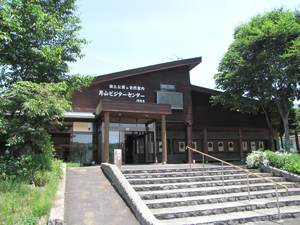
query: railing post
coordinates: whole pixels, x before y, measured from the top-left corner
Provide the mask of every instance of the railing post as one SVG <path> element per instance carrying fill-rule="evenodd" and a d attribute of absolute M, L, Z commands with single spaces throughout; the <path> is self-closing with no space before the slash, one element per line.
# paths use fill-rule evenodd
<path fill-rule="evenodd" d="M 279 221 L 281 218 L 279 206 L 278 195 L 277 184 L 275 184 L 276 188 L 276 196 L 277 202 L 278 216 Z"/>
<path fill-rule="evenodd" d="M 250 203 L 250 194 L 249 181 L 249 173 L 247 173 L 247 179 L 248 193 L 248 199 Z"/>
<path fill-rule="evenodd" d="M 202 158 L 203 170 L 203 177 L 204 175 L 204 155 L 202 153 Z"/>
<path fill-rule="evenodd" d="M 191 149 L 189 147 L 189 159 L 190 169 L 191 167 Z"/>
<path fill-rule="evenodd" d="M 223 165 L 223 161 L 222 163 L 222 173 L 223 187 L 223 193 L 224 191 L 224 176 Z"/>

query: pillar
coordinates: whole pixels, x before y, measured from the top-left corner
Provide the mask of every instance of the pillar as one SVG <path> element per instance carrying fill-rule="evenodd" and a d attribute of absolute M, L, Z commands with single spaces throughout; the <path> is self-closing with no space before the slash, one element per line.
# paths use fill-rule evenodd
<path fill-rule="evenodd" d="M 108 163 L 109 161 L 109 112 L 105 112 L 104 115 L 104 124 L 105 122 L 104 127 L 104 147 L 102 151 L 102 163 Z"/>
<path fill-rule="evenodd" d="M 239 144 L 240 158 L 242 161 L 243 159 L 243 150 L 242 135 L 242 130 L 240 127 L 238 130 Z"/>
<path fill-rule="evenodd" d="M 203 128 L 203 152 L 207 154 L 208 154 L 207 141 L 207 129 L 205 128 Z M 206 155 L 205 157 L 205 161 L 208 161 L 208 157 Z"/>
<path fill-rule="evenodd" d="M 190 147 L 193 148 L 192 139 L 192 126 L 188 124 L 186 125 L 185 126 L 185 143 L 186 141 L 185 145 Z M 187 151 L 186 149 L 186 162 L 190 163 L 194 162 L 193 161 L 193 151 L 188 149 Z M 189 154 L 191 155 L 191 159 L 190 159 L 189 158 Z M 191 162 L 189 161 L 190 160 L 191 160 Z"/>
<path fill-rule="evenodd" d="M 162 164 L 166 164 L 167 162 L 167 147 L 166 130 L 166 116 L 164 115 L 162 115 L 161 124 L 162 140 Z"/>

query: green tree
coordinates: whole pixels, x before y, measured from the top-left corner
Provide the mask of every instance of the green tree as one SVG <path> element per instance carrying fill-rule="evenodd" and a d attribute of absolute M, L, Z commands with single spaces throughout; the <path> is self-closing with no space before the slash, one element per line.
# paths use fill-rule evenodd
<path fill-rule="evenodd" d="M 11 157 L 23 154 L 24 146 L 29 148 L 30 153 L 50 153 L 53 151 L 53 147 L 50 134 L 46 131 L 51 127 L 51 122 L 59 122 L 66 112 L 66 110 L 70 110 L 73 104 L 68 100 L 75 89 L 79 90 L 81 86 L 86 86 L 90 83 L 91 77 L 80 77 L 78 76 L 76 80 L 81 80 L 80 84 L 76 84 L 70 85 L 65 82 L 57 83 L 44 83 L 38 84 L 26 81 L 18 81 L 9 88 L 3 88 L 0 92 L 0 141 L 5 144 L 5 147 L 2 146 L 2 151 L 8 151 Z"/>
<path fill-rule="evenodd" d="M 84 39 L 79 37 L 78 32 L 82 27 L 78 25 L 81 20 L 74 14 L 77 9 L 76 0 L 0 0 L 0 87 L 8 87 L 18 81 L 29 81 L 39 83 L 59 82 L 63 79 L 67 78 L 67 74 L 69 71 L 68 62 L 75 62 L 77 57 L 83 57 L 81 50 L 83 44 L 88 42 Z"/>
<path fill-rule="evenodd" d="M 215 102 L 220 102 L 225 105 L 232 105 L 231 101 L 234 99 L 237 101 L 246 98 L 250 99 L 250 103 L 256 100 L 265 113 L 279 112 L 283 122 L 285 133 L 285 140 L 290 140 L 288 119 L 294 100 L 299 99 L 300 93 L 298 86 L 300 82 L 300 14 L 298 10 L 293 11 L 285 9 L 281 7 L 254 17 L 247 23 L 242 24 L 235 28 L 234 35 L 234 40 L 220 62 L 218 69 L 219 73 L 215 75 L 215 81 L 218 88 L 224 90 L 224 93 L 214 99 Z M 286 141 L 286 150 L 289 151 L 289 141 Z M 238 109 L 245 99 L 241 104 L 235 103 Z M 257 109 L 257 104 L 252 105 Z"/>

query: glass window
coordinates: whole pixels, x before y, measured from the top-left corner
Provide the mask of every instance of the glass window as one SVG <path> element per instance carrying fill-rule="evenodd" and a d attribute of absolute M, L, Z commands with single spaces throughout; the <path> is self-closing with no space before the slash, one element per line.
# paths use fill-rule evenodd
<path fill-rule="evenodd" d="M 161 90 L 164 90 L 175 91 L 175 84 L 169 84 L 161 83 Z"/>
<path fill-rule="evenodd" d="M 74 134 L 73 137 L 72 145 L 73 157 L 73 162 L 78 162 L 82 164 L 90 164 L 93 159 L 92 144 L 92 142 L 93 136 L 89 134 Z"/>
<path fill-rule="evenodd" d="M 119 149 L 120 147 L 120 143 L 119 145 L 120 140 L 119 135 L 120 137 L 120 132 L 118 131 L 109 131 L 109 162 L 114 162 L 114 149 Z"/>
<path fill-rule="evenodd" d="M 157 94 L 157 103 L 160 104 L 170 104 L 172 109 L 183 109 L 183 97 L 181 92 L 168 92 L 158 91 Z"/>

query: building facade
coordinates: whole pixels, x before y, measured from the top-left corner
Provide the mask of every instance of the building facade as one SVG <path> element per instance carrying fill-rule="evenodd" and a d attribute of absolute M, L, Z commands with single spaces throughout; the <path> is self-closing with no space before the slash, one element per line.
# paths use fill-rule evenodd
<path fill-rule="evenodd" d="M 67 113 L 62 126 L 58 126 L 56 131 L 51 132 L 57 156 L 67 161 L 80 162 L 87 165 L 93 162 L 113 162 L 113 149 L 122 149 L 122 164 L 138 164 L 159 162 L 172 163 L 183 163 L 190 159 L 185 147 L 189 146 L 219 158 L 231 161 L 243 159 L 252 150 L 269 148 L 269 138 L 268 127 L 264 115 L 243 114 L 226 109 L 221 106 L 210 106 L 210 96 L 220 94 L 220 92 L 213 90 L 191 85 L 190 80 L 190 70 L 201 63 L 201 57 L 181 60 L 124 71 L 96 77 L 88 87 L 83 87 L 81 92 L 75 92 L 71 98 L 74 105 L 73 111 Z M 203 158 L 195 152 L 191 158 L 197 161 Z M 274 140 L 278 146 L 278 137 Z"/>

